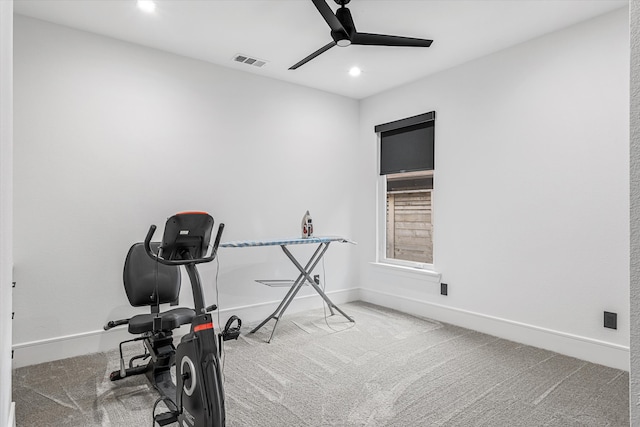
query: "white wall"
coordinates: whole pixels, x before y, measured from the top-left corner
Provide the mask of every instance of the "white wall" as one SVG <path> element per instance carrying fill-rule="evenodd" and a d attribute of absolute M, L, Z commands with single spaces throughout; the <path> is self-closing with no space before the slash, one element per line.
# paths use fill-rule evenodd
<path fill-rule="evenodd" d="M 12 64 L 13 30 L 13 1 L 0 1 L 0 425 L 10 427 L 14 425 L 12 406 L 11 352 L 12 334 L 12 322 L 11 318 L 12 306 L 12 214 L 13 188 L 12 184 L 13 116 L 12 80 L 13 72 Z"/>
<path fill-rule="evenodd" d="M 226 224 L 224 240 L 298 236 L 302 216 L 308 208 L 314 218 L 316 234 L 353 235 L 354 178 L 358 173 L 358 101 L 229 69 L 16 15 L 15 26 L 15 275 L 21 286 L 16 290 L 14 339 L 17 365 L 98 350 L 113 345 L 109 335 L 99 332 L 106 320 L 134 314 L 126 299 L 121 279 L 123 261 L 130 244 L 143 239 L 151 223 L 158 224 L 157 240 L 167 217 L 182 210 L 205 210 Z M 224 249 L 220 251 L 219 294 L 224 319 L 239 307 L 245 321 L 261 320 L 284 295 L 284 289 L 271 289 L 255 283 L 253 279 L 296 278 L 294 267 L 278 247 L 247 249 Z M 356 298 L 353 263 L 356 246 L 334 244 L 325 257 L 326 287 L 335 302 Z M 213 286 L 216 267 L 214 263 L 201 267 L 209 304 L 215 301 Z M 186 304 L 191 299 L 187 280 L 181 297 Z M 293 252 L 306 256 L 311 247 L 296 247 Z M 313 299 L 312 306 L 322 308 L 320 298 Z M 305 306 L 293 303 L 292 312 Z M 307 288 L 300 294 L 315 295 Z"/>
<path fill-rule="evenodd" d="M 364 215 L 364 228 L 356 235 L 365 250 L 362 261 L 363 298 L 390 306 L 628 370 L 629 320 L 629 63 L 628 12 L 625 8 L 364 100 L 361 105 L 360 144 L 368 170 L 359 182 L 364 190 L 359 204 Z M 376 145 L 375 125 L 430 111 L 436 110 L 436 167 L 434 209 L 434 248 L 435 268 L 449 286 L 449 297 L 440 296 L 438 283 L 414 272 L 398 273 L 369 263 L 375 261 Z M 604 310 L 618 312 L 618 330 L 603 329 Z"/>
<path fill-rule="evenodd" d="M 631 281 L 630 298 L 631 316 L 630 347 L 631 351 L 630 364 L 630 388 L 629 392 L 630 420 L 633 426 L 640 425 L 640 6 L 638 2 L 630 1 L 631 76 L 630 119 L 630 159 L 631 241 Z"/>

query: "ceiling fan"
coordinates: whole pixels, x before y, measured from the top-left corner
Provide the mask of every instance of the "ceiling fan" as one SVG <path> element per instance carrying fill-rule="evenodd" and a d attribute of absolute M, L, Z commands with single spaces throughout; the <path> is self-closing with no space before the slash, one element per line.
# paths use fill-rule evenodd
<path fill-rule="evenodd" d="M 334 15 L 332 10 L 328 5 L 325 0 L 311 0 L 331 29 L 331 33 L 332 41 L 289 68 L 293 71 L 336 45 L 343 47 L 352 45 L 396 46 L 419 47 L 428 47 L 432 44 L 433 40 L 388 35 L 365 33 L 357 32 L 349 9 L 345 7 L 351 0 L 334 0 L 340 7 Z"/>

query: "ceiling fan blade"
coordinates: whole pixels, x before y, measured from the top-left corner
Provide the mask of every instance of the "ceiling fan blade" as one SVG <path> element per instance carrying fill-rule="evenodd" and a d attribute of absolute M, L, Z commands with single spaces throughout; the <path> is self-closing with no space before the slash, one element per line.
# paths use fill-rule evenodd
<path fill-rule="evenodd" d="M 294 65 L 289 68 L 289 70 L 294 70 L 303 65 L 331 48 L 337 44 L 333 41 L 326 45 L 316 51 Z"/>
<path fill-rule="evenodd" d="M 316 7 L 333 32 L 342 33 L 347 35 L 346 30 L 328 5 L 325 0 L 312 0 L 312 1 Z"/>
<path fill-rule="evenodd" d="M 354 33 L 351 38 L 351 43 L 355 45 L 365 45 L 388 46 L 424 47 L 428 47 L 432 44 L 433 40 L 388 35 L 365 33 Z"/>

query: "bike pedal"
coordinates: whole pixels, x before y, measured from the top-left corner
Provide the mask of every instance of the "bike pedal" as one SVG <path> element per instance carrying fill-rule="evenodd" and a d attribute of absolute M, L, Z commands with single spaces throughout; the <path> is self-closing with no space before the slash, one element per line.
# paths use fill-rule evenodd
<path fill-rule="evenodd" d="M 154 418 L 156 423 L 157 422 L 160 426 L 164 426 L 172 423 L 177 422 L 177 417 L 178 419 L 177 413 L 171 412 L 165 412 L 167 413 L 163 413 L 156 415 Z"/>

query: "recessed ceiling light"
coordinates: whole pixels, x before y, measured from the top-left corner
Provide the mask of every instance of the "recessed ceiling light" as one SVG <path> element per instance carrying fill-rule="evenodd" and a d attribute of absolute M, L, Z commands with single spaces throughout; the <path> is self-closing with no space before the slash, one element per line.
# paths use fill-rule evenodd
<path fill-rule="evenodd" d="M 349 70 L 349 74 L 354 77 L 356 77 L 360 75 L 361 73 L 361 69 L 358 67 L 354 66 Z"/>
<path fill-rule="evenodd" d="M 145 12 L 149 13 L 153 13 L 156 9 L 156 5 L 154 1 L 150 0 L 138 0 L 137 3 L 138 8 Z"/>

